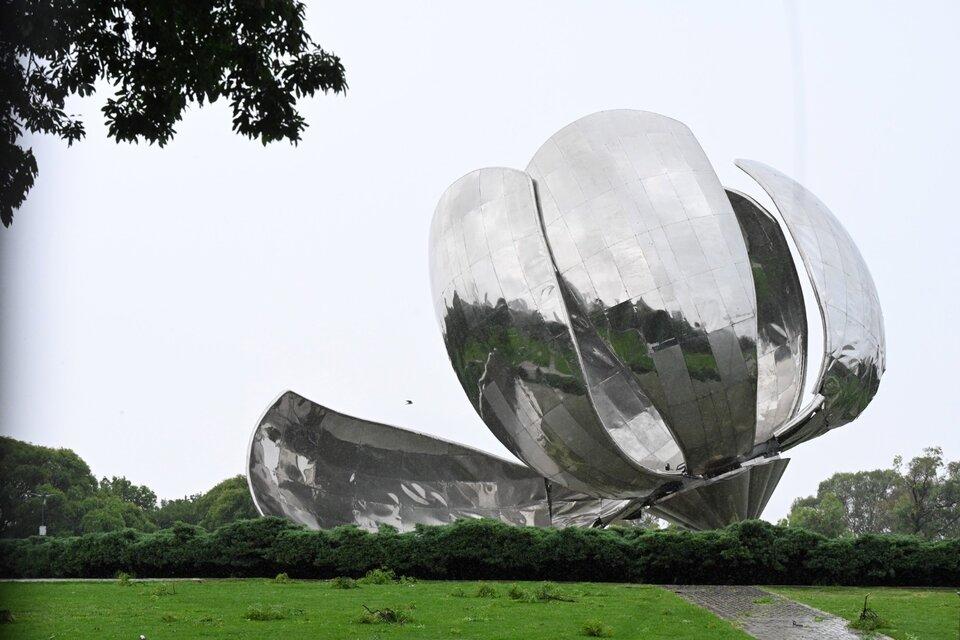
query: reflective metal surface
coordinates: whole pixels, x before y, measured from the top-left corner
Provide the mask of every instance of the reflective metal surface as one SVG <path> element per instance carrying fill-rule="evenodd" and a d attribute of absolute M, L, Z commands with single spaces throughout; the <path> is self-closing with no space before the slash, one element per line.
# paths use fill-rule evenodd
<path fill-rule="evenodd" d="M 795 414 L 803 393 L 807 352 L 807 322 L 799 278 L 787 242 L 777 221 L 749 196 L 727 189 L 727 194 L 739 222 L 749 256 L 757 310 L 758 338 L 756 347 L 758 368 L 756 445 L 769 440 L 777 429 Z"/>
<path fill-rule="evenodd" d="M 697 530 L 759 516 L 788 463 L 775 454 L 858 417 L 876 393 L 884 367 L 883 323 L 876 291 L 863 259 L 843 227 L 818 199 L 789 178 L 758 162 L 737 161 L 770 194 L 802 257 L 825 324 L 825 352 L 816 381 L 816 395 L 801 406 L 808 359 L 806 310 L 797 268 L 779 220 L 747 195 L 723 188 L 692 132 L 676 120 L 648 112 L 621 110 L 589 115 L 558 131 L 537 151 L 527 169 L 489 168 L 468 173 L 444 191 L 434 215 L 429 244 L 433 298 L 443 337 L 456 376 L 481 420 L 525 466 L 425 435 L 342 415 L 288 392 L 270 408 L 254 434 L 247 468 L 251 489 L 261 513 L 282 515 L 316 528 L 352 523 L 369 529 L 385 523 L 403 529 L 465 517 L 492 517 L 509 523 L 542 526 L 599 526 L 630 520 L 647 511 Z"/>
<path fill-rule="evenodd" d="M 790 460 L 776 458 L 771 460 L 758 460 L 696 486 L 671 494 L 650 506 L 647 511 L 656 516 L 695 530 L 718 528 L 743 520 L 759 518 Z"/>
<path fill-rule="evenodd" d="M 282 516 L 316 529 L 351 524 L 374 531 L 381 523 L 408 531 L 418 524 L 444 524 L 460 518 L 491 518 L 518 525 L 544 526 L 591 525 L 620 502 L 594 499 L 551 484 L 531 469 L 464 446 L 403 429 L 344 415 L 287 391 L 268 410 L 253 434 L 248 461 L 248 480 L 255 503 L 261 514 Z"/>
<path fill-rule="evenodd" d="M 571 307 L 591 323 L 594 332 L 633 375 L 646 405 L 639 416 L 624 416 L 635 434 L 666 426 L 678 444 L 688 473 L 699 474 L 728 465 L 753 447 L 756 421 L 756 315 L 748 257 L 732 207 L 709 162 L 690 130 L 677 120 L 648 112 L 621 110 L 592 114 L 560 130 L 539 149 L 527 169 L 537 185 L 545 233 L 561 278 L 573 293 Z M 674 460 L 659 456 L 661 468 Z"/>
<path fill-rule="evenodd" d="M 735 163 L 763 187 L 782 215 L 795 241 L 811 281 L 824 323 L 825 351 L 815 387 L 824 399 L 822 410 L 812 415 L 810 420 L 795 427 L 791 432 L 777 434 L 784 447 L 793 446 L 853 420 L 864 410 L 878 390 L 880 378 L 885 370 L 885 340 L 882 313 L 876 288 L 865 262 L 853 241 L 837 219 L 818 198 L 798 183 L 773 168 L 757 161 L 739 160 Z"/>
<path fill-rule="evenodd" d="M 485 423 L 512 452 L 549 479 L 586 494 L 611 497 L 646 496 L 670 475 L 656 472 L 662 456 L 679 464 L 677 447 L 660 420 L 650 420 L 645 410 L 655 411 L 638 390 L 629 370 L 612 355 L 576 302 L 577 293 L 558 280 L 541 228 L 531 177 L 513 169 L 491 168 L 471 172 L 452 185 L 441 197 L 431 229 L 431 269 L 435 301 L 448 354 L 464 390 Z M 651 425 L 649 429 L 636 428 L 630 419 Z"/>

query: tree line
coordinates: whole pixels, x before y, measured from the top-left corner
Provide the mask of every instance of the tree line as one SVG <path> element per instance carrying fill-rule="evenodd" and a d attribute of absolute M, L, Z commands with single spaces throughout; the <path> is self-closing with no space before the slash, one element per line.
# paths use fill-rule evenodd
<path fill-rule="evenodd" d="M 837 473 L 820 483 L 816 495 L 794 500 L 789 516 L 779 524 L 803 528 L 830 537 L 853 535 L 895 533 L 915 535 L 929 539 L 960 538 L 960 461 L 945 461 L 941 447 L 929 447 L 905 464 L 900 456 L 895 457 L 891 468 L 866 471 Z"/>
<path fill-rule="evenodd" d="M 65 536 L 114 531 L 128 528 L 149 533 L 182 522 L 212 530 L 224 524 L 258 516 L 249 493 L 245 478 L 238 476 L 224 480 L 206 492 L 172 500 L 158 500 L 154 491 L 144 485 L 137 485 L 124 477 L 96 478 L 85 461 L 72 450 L 39 446 L 6 437 L 0 437 L 0 537 L 20 538 L 38 534 L 40 524 L 45 522 L 48 535 Z"/>

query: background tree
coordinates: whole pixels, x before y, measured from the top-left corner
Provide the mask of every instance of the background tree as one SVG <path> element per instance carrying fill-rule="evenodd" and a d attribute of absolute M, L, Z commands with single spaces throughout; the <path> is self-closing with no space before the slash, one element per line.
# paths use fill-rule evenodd
<path fill-rule="evenodd" d="M 125 528 L 129 528 L 141 531 L 155 531 L 157 527 L 152 518 L 152 513 L 131 502 L 123 500 L 116 496 L 108 493 L 98 493 L 97 495 L 84 501 L 81 505 L 79 510 L 83 513 L 79 527 L 79 533 L 89 533 L 113 531 Z"/>
<path fill-rule="evenodd" d="M 236 476 L 223 481 L 207 492 L 175 500 L 163 501 L 158 507 L 156 494 L 148 487 L 135 484 L 124 477 L 102 478 L 98 484 L 88 465 L 73 451 L 39 446 L 6 437 L 0 437 L 0 537 L 26 537 L 37 534 L 42 513 L 48 527 L 48 535 L 59 536 L 111 531 L 126 528 L 148 531 L 169 527 L 179 521 L 212 529 L 235 520 L 258 517 L 243 476 Z"/>
<path fill-rule="evenodd" d="M 237 520 L 259 517 L 252 500 L 246 478 L 239 475 L 223 481 L 214 487 L 197 501 L 201 516 L 198 524 L 209 530 Z"/>
<path fill-rule="evenodd" d="M 124 477 L 114 477 L 110 479 L 102 478 L 99 484 L 99 494 L 106 496 L 113 496 L 122 501 L 131 503 L 143 509 L 149 511 L 157 508 L 157 495 L 147 487 L 142 485 L 136 485 Z"/>
<path fill-rule="evenodd" d="M 168 528 L 179 522 L 195 525 L 199 523 L 200 518 L 196 503 L 203 494 L 195 494 L 182 498 L 167 500 L 161 500 L 159 509 L 155 512 L 155 521 L 160 528 Z"/>
<path fill-rule="evenodd" d="M 161 505 L 155 516 L 155 521 L 161 528 L 167 528 L 178 522 L 199 525 L 209 530 L 240 519 L 246 519 L 260 517 L 253 504 L 245 477 L 238 475 L 221 482 L 204 494 L 197 494 L 179 499 L 162 501 Z"/>
<path fill-rule="evenodd" d="M 894 510 L 899 532 L 935 538 L 957 535 L 960 524 L 960 460 L 945 465 L 941 447 L 926 448 L 923 455 L 913 458 L 901 474 L 902 491 Z M 899 472 L 903 461 L 898 457 L 893 463 Z"/>
<path fill-rule="evenodd" d="M 232 110 L 234 131 L 266 143 L 285 139 L 297 143 L 306 124 L 296 107 L 296 99 L 321 92 L 343 93 L 347 88 L 344 69 L 338 57 L 316 46 L 304 28 L 304 4 L 295 0 L 0 0 L 0 140 L 0 221 L 7 227 L 35 181 L 38 169 L 32 149 L 20 145 L 24 132 L 56 134 L 71 144 L 85 135 L 83 123 L 65 111 L 67 97 L 92 95 L 97 80 L 106 80 L 114 91 L 102 109 L 110 137 L 120 141 L 167 144 L 187 105 L 227 99 Z"/>
<path fill-rule="evenodd" d="M 827 493 L 815 501 L 808 499 L 800 499 L 794 502 L 787 520 L 788 526 L 799 527 L 829 537 L 835 537 L 849 533 L 845 517 L 844 506 L 838 497 L 831 493 Z"/>
<path fill-rule="evenodd" d="M 837 473 L 819 484 L 817 496 L 821 498 L 828 493 L 837 497 L 844 507 L 845 528 L 854 535 L 861 535 L 867 533 L 885 533 L 894 530 L 893 506 L 900 493 L 900 477 L 894 468 L 850 473 Z"/>
<path fill-rule="evenodd" d="M 41 523 L 41 510 L 45 511 L 46 521 L 51 534 L 70 534 L 78 529 L 81 513 L 79 503 L 95 494 L 97 485 L 88 465 L 71 450 L 37 446 L 6 437 L 0 437 L 0 537 L 23 537 L 36 534 Z M 46 495 L 46 508 L 42 506 Z"/>
<path fill-rule="evenodd" d="M 941 532 L 942 537 L 951 538 L 960 538 L 960 461 L 954 461 L 946 464 L 946 471 L 940 493 L 941 506 L 943 517 Z"/>
<path fill-rule="evenodd" d="M 899 533 L 924 536 L 931 539 L 960 536 L 960 461 L 944 462 L 941 448 L 926 448 L 922 455 L 915 457 L 904 467 L 901 457 L 895 458 L 893 468 L 851 473 L 837 473 L 819 484 L 817 495 L 795 500 L 785 523 L 830 535 L 839 535 L 847 532 L 857 535 L 868 533 Z"/>

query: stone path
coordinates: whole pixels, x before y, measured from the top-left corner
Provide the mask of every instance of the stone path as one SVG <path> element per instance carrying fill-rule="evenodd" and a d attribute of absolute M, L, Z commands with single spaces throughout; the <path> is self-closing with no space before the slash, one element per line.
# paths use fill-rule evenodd
<path fill-rule="evenodd" d="M 669 586 L 668 588 L 685 599 L 714 613 L 719 616 L 732 622 L 758 640 L 861 640 L 863 636 L 848 628 L 846 620 L 753 586 Z M 870 637 L 878 640 L 889 639 L 885 636 L 877 634 Z"/>

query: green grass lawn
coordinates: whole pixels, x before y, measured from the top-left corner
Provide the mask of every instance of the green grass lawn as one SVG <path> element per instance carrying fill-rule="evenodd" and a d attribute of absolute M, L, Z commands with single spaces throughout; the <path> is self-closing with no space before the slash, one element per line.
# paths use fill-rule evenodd
<path fill-rule="evenodd" d="M 898 640 L 952 640 L 960 638 L 960 598 L 954 589 L 866 588 L 838 587 L 778 587 L 770 589 L 787 597 L 853 621 L 859 616 L 865 596 L 870 594 L 869 604 L 890 626 L 880 628 L 879 632 Z"/>
<path fill-rule="evenodd" d="M 536 596 L 543 583 L 418 582 L 362 585 L 351 589 L 335 589 L 330 581 L 207 580 L 200 582 L 0 583 L 0 608 L 11 610 L 15 621 L 0 625 L 0 638 L 30 639 L 91 638 L 134 640 L 142 634 L 150 640 L 169 638 L 344 639 L 413 638 L 541 639 L 584 638 L 588 626 L 601 637 L 685 640 L 743 640 L 749 637 L 730 624 L 658 587 L 641 585 L 577 583 L 557 585 L 552 593 L 562 599 L 544 601 Z M 775 588 L 782 595 L 852 620 L 858 615 L 865 594 L 870 593 L 870 605 L 891 624 L 880 631 L 898 640 L 946 640 L 956 638 L 960 600 L 953 589 Z M 374 611 L 390 608 L 409 620 L 402 624 L 358 621 L 368 614 L 363 605 Z M 480 597 L 478 593 L 493 590 L 493 597 Z"/>
<path fill-rule="evenodd" d="M 198 582 L 139 583 L 0 583 L 0 607 L 13 612 L 14 622 L 0 625 L 0 638 L 84 639 L 89 638 L 135 640 L 141 633 L 151 640 L 170 638 L 338 639 L 419 638 L 549 639 L 586 637 L 583 626 L 596 620 L 598 633 L 612 632 L 614 638 L 689 640 L 743 640 L 749 637 L 726 622 L 664 590 L 653 586 L 576 583 L 558 585 L 558 594 L 576 601 L 540 601 L 535 595 L 541 583 L 517 583 L 531 601 L 514 600 L 507 594 L 512 583 L 486 583 L 496 591 L 496 597 L 477 597 L 478 582 L 418 582 L 411 584 L 364 585 L 353 589 L 334 589 L 329 581 L 207 580 Z M 362 624 L 355 621 L 364 613 L 363 604 L 374 610 L 392 607 L 412 619 L 404 624 Z M 256 621 L 246 619 L 252 608 L 263 617 L 280 619 Z"/>

